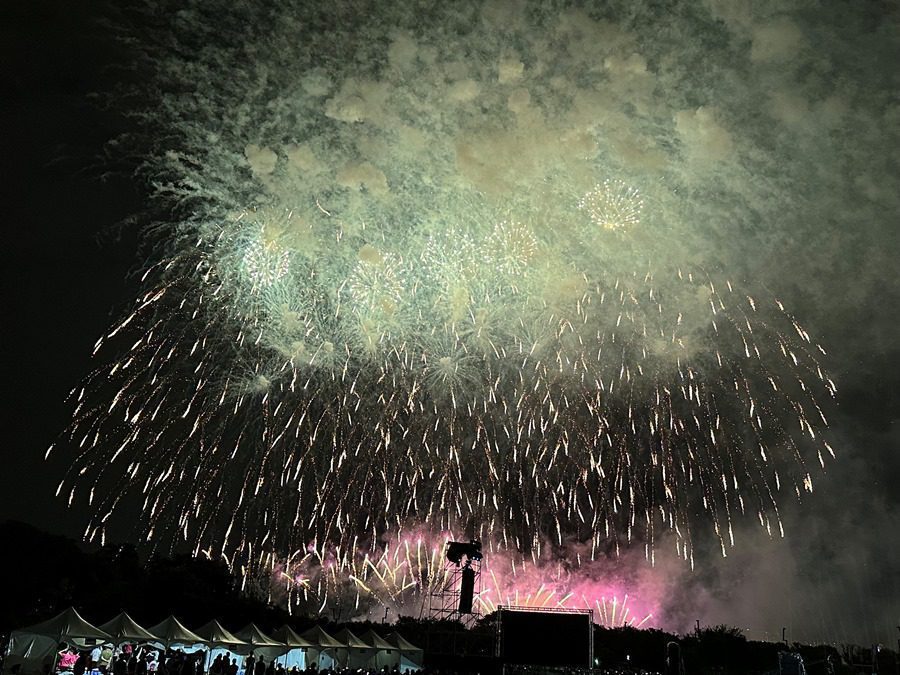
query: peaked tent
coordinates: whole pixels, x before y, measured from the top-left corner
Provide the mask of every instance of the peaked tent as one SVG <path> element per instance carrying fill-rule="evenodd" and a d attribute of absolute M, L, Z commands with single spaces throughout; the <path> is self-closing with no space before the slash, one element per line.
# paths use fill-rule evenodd
<path fill-rule="evenodd" d="M 360 637 L 374 648 L 379 650 L 390 651 L 398 651 L 398 647 L 395 645 L 387 641 L 372 629 L 370 629 L 365 633 L 363 633 Z"/>
<path fill-rule="evenodd" d="M 316 625 L 303 633 L 301 636 L 311 643 L 308 653 L 309 660 L 317 665 L 319 669 L 324 669 L 331 668 L 336 665 L 337 651 L 343 647 L 342 643 L 324 631 L 320 626 Z"/>
<path fill-rule="evenodd" d="M 400 662 L 399 666 L 401 673 L 409 671 L 422 669 L 424 660 L 422 649 L 413 645 L 403 638 L 399 633 L 394 632 L 385 637 L 388 642 L 396 646 L 400 654 Z"/>
<path fill-rule="evenodd" d="M 397 632 L 392 632 L 387 636 L 386 641 L 393 645 L 402 652 L 411 653 L 422 653 L 422 649 L 411 644 Z"/>
<path fill-rule="evenodd" d="M 66 638 L 76 638 L 100 640 L 108 640 L 112 636 L 84 620 L 72 606 L 51 619 L 14 632 L 57 638 L 59 642 Z"/>
<path fill-rule="evenodd" d="M 205 644 L 211 647 L 213 646 L 240 647 L 245 646 L 246 642 L 235 636 L 226 629 L 216 620 L 212 620 L 195 631 L 196 635 L 200 637 Z"/>
<path fill-rule="evenodd" d="M 32 672 L 42 672 L 44 665 L 54 668 L 59 645 L 64 641 L 71 641 L 83 646 L 88 642 L 92 643 L 111 639 L 110 635 L 84 620 L 74 608 L 70 607 L 51 619 L 22 629 L 16 630 L 11 633 L 4 663 L 4 670 L 19 664 L 23 675 Z"/>
<path fill-rule="evenodd" d="M 189 630 L 174 617 L 170 616 L 162 622 L 148 629 L 152 633 L 156 636 L 163 645 L 167 648 L 172 644 L 182 644 L 187 645 L 202 644 L 206 641 L 201 637 Z"/>
<path fill-rule="evenodd" d="M 238 656 L 238 651 L 247 644 L 223 627 L 217 620 L 212 620 L 194 632 L 202 638 L 208 648 L 204 669 L 208 670 L 211 663 L 218 655 L 226 656 L 230 659 Z M 240 658 L 237 663 L 241 664 Z"/>
<path fill-rule="evenodd" d="M 311 647 L 322 649 L 339 648 L 343 646 L 342 643 L 324 631 L 320 626 L 316 625 L 303 633 L 301 637 L 308 641 Z"/>
<path fill-rule="evenodd" d="M 239 631 L 234 634 L 248 645 L 241 648 L 239 653 L 252 653 L 263 658 L 268 662 L 286 653 L 290 650 L 289 646 L 266 635 L 254 624 L 250 623 Z"/>
<path fill-rule="evenodd" d="M 312 645 L 309 641 L 299 635 L 292 629 L 289 626 L 285 625 L 280 628 L 271 634 L 272 637 L 288 647 L 289 651 L 276 660 L 288 670 L 296 666 L 298 670 L 306 670 L 306 660 L 307 651 Z"/>
<path fill-rule="evenodd" d="M 368 663 L 374 654 L 374 649 L 372 645 L 364 641 L 354 634 L 347 628 L 345 628 L 334 634 L 334 638 L 342 644 L 342 648 L 337 650 L 338 662 L 344 667 L 356 669 L 363 668 L 368 665 Z"/>
<path fill-rule="evenodd" d="M 312 643 L 299 635 L 291 628 L 286 624 L 272 633 L 271 636 L 275 639 L 289 647 L 294 648 L 307 648 L 313 646 Z"/>
<path fill-rule="evenodd" d="M 14 668 L 18 666 L 22 675 L 37 675 L 54 666 L 58 656 L 59 642 L 54 638 L 31 634 L 14 632 L 10 637 L 6 652 L 2 660 L 2 673 L 9 673 Z"/>
<path fill-rule="evenodd" d="M 371 649 L 372 645 L 358 637 L 348 629 L 346 627 L 332 636 L 345 647 L 361 649 Z"/>
<path fill-rule="evenodd" d="M 116 645 L 131 641 L 159 641 L 160 639 L 135 622 L 127 613 L 123 611 L 107 623 L 101 625 L 100 628 L 111 636 Z"/>
<path fill-rule="evenodd" d="M 399 668 L 400 660 L 400 652 L 398 648 L 384 639 L 373 630 L 369 629 L 366 633 L 363 633 L 360 637 L 364 640 L 372 645 L 375 650 L 375 654 L 371 657 L 367 666 L 377 670 L 381 670 L 386 667 L 390 669 L 396 666 Z"/>

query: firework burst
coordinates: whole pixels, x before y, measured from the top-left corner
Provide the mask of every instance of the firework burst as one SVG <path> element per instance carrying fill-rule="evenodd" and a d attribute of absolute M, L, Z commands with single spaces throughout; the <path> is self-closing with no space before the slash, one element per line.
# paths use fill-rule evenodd
<path fill-rule="evenodd" d="M 428 608 L 429 599 L 439 604 L 446 602 L 443 594 L 454 587 L 454 573 L 459 570 L 445 559 L 447 543 L 456 539 L 452 533 L 434 534 L 426 528 L 419 527 L 399 535 L 387 537 L 376 550 L 311 546 L 287 560 L 273 556 L 257 562 L 257 570 L 274 570 L 268 581 L 269 601 L 288 596 L 287 606 L 327 607 L 336 597 L 344 600 L 344 616 L 362 615 L 374 606 L 392 612 L 395 616 L 416 614 Z M 490 564 L 486 566 L 474 597 L 474 609 L 483 616 L 496 611 L 500 605 L 539 608 L 566 608 L 593 609 L 595 623 L 611 627 L 628 625 L 640 627 L 652 621 L 656 611 L 648 598 L 635 601 L 621 585 L 587 578 L 580 567 L 560 560 L 526 561 L 494 544 L 488 543 Z"/>
<path fill-rule="evenodd" d="M 279 568 L 299 595 L 320 604 L 343 583 L 401 600 L 410 589 L 423 589 L 419 548 L 386 546 L 383 535 L 421 526 L 483 538 L 533 564 L 576 542 L 591 560 L 637 542 L 653 562 L 660 535 L 670 533 L 679 557 L 693 562 L 693 532 L 710 524 L 723 555 L 734 545 L 734 520 L 746 514 L 771 533 L 780 533 L 779 498 L 812 490 L 813 468 L 833 452 L 823 436 L 828 421 L 820 402 L 836 391 L 821 362 L 825 353 L 781 302 L 768 292 L 740 290 L 718 266 L 679 253 L 692 247 L 653 228 L 681 199 L 663 180 L 643 181 L 624 161 L 600 160 L 601 138 L 583 107 L 591 98 L 559 73 L 595 74 L 564 51 L 532 73 L 499 48 L 471 66 L 429 50 L 429 36 L 372 37 L 277 34 L 253 46 L 257 65 L 223 79 L 220 64 L 241 61 L 254 25 L 308 25 L 302 4 L 286 9 L 286 22 L 246 16 L 210 41 L 197 62 L 181 62 L 178 49 L 152 57 L 162 71 L 218 84 L 188 108 L 168 97 L 155 123 L 175 131 L 186 152 L 152 151 L 153 161 L 179 179 L 161 194 L 199 205 L 173 227 L 167 248 L 144 276 L 145 289 L 126 316 L 96 346 L 112 341 L 118 357 L 99 367 L 76 394 L 69 440 L 78 453 L 59 489 L 70 501 L 83 492 L 96 510 L 85 536 L 100 537 L 121 499 L 140 499 L 148 537 L 162 544 L 182 539 L 201 550 L 252 567 Z M 526 594 L 533 603 L 587 602 L 613 624 L 639 618 L 614 596 L 546 594 L 539 585 Z M 338 43 L 362 61 L 388 65 L 367 74 L 322 71 L 309 54 L 334 55 Z M 488 18 L 457 49 L 495 44 Z M 500 582 L 483 600 L 487 608 L 516 592 Z M 562 39 L 573 30 L 569 19 L 547 27 Z M 660 209 L 645 220 L 644 189 Z M 538 54 L 540 29 L 522 39 Z M 456 80 L 450 101 L 436 81 Z M 390 41 L 386 56 L 362 54 Z"/>
<path fill-rule="evenodd" d="M 625 230 L 639 225 L 644 205 L 642 197 L 636 188 L 616 179 L 607 179 L 584 195 L 578 202 L 579 209 L 586 211 L 594 225 L 609 231 Z"/>

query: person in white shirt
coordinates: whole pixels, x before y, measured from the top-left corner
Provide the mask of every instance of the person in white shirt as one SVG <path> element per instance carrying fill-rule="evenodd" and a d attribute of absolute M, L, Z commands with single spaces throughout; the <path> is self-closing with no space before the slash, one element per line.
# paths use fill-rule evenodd
<path fill-rule="evenodd" d="M 90 670 L 97 670 L 99 667 L 99 662 L 101 657 L 102 649 L 100 645 L 96 645 L 92 650 L 90 656 Z"/>

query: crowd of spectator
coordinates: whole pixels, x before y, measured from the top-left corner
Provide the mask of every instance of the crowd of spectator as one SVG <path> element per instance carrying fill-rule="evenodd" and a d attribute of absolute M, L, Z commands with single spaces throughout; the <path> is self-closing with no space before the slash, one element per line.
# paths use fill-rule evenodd
<path fill-rule="evenodd" d="M 209 663 L 206 651 L 186 652 L 179 649 L 161 650 L 152 645 L 138 645 L 126 644 L 116 648 L 110 642 L 87 649 L 80 649 L 75 646 L 65 645 L 58 655 L 55 671 L 56 675 L 379 675 L 399 675 L 398 668 L 366 671 L 343 669 L 319 669 L 313 664 L 302 670 L 295 666 L 287 669 L 275 660 L 252 654 L 245 657 L 237 657 L 232 654 L 219 654 Z"/>

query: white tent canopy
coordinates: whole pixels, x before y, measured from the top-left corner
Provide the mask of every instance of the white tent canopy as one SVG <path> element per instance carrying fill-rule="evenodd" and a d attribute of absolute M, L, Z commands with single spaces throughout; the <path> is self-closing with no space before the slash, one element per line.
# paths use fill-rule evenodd
<path fill-rule="evenodd" d="M 320 626 L 316 625 L 303 633 L 301 637 L 308 641 L 311 647 L 323 649 L 334 648 L 339 648 L 343 646 L 342 643 L 324 631 Z"/>
<path fill-rule="evenodd" d="M 400 652 L 396 645 L 391 644 L 371 629 L 359 636 L 364 640 L 372 645 L 374 653 L 366 666 L 377 670 L 381 670 L 386 667 L 391 670 L 394 666 L 400 667 Z"/>
<path fill-rule="evenodd" d="M 252 623 L 233 634 L 214 619 L 192 633 L 174 615 L 146 630 L 123 612 L 98 628 L 83 619 L 72 607 L 49 620 L 11 633 L 4 672 L 19 664 L 23 675 L 41 674 L 45 666 L 53 668 L 61 642 L 67 642 L 82 649 L 105 641 L 119 645 L 130 642 L 152 643 L 162 650 L 174 646 L 188 651 L 207 650 L 207 668 L 217 652 L 241 662 L 240 655 L 253 654 L 264 659 L 267 664 L 275 660 L 288 668 L 306 669 L 307 664 L 315 664 L 321 669 L 343 666 L 357 669 L 397 667 L 403 672 L 421 668 L 423 661 L 423 651 L 395 632 L 383 638 L 371 629 L 359 636 L 346 627 L 332 636 L 317 625 L 300 635 L 286 625 L 268 636 Z"/>
<path fill-rule="evenodd" d="M 167 648 L 171 645 L 175 644 L 188 645 L 202 644 L 206 641 L 201 637 L 189 630 L 174 617 L 170 615 L 167 619 L 149 629 L 152 634 L 156 635 L 160 642 Z"/>
<path fill-rule="evenodd" d="M 356 669 L 365 668 L 374 655 L 374 650 L 373 646 L 352 633 L 349 629 L 345 628 L 334 634 L 334 638 L 341 643 L 342 647 L 337 650 L 337 660 L 341 666 Z"/>
<path fill-rule="evenodd" d="M 275 639 L 281 643 L 291 648 L 308 648 L 313 646 L 311 642 L 297 634 L 293 629 L 285 625 L 270 634 Z"/>
<path fill-rule="evenodd" d="M 244 641 L 245 645 L 239 649 L 239 653 L 246 654 L 252 653 L 258 657 L 261 656 L 268 662 L 278 657 L 283 655 L 291 649 L 287 645 L 266 635 L 255 624 L 251 623 L 235 633 L 236 637 Z"/>
<path fill-rule="evenodd" d="M 60 642 L 67 638 L 76 638 L 100 640 L 108 640 L 112 637 L 107 633 L 84 620 L 74 608 L 70 607 L 51 619 L 47 621 L 27 627 L 15 632 L 31 634 L 57 638 Z"/>
<path fill-rule="evenodd" d="M 237 648 L 247 646 L 246 642 L 232 634 L 226 629 L 217 620 L 212 620 L 194 632 L 208 646 L 220 646 Z"/>
<path fill-rule="evenodd" d="M 285 645 L 290 649 L 276 660 L 280 663 L 288 670 L 295 667 L 299 670 L 305 670 L 307 662 L 307 651 L 312 645 L 309 641 L 299 635 L 292 629 L 289 626 L 285 625 L 271 633 L 272 637 Z"/>
<path fill-rule="evenodd" d="M 84 620 L 75 609 L 70 607 L 51 619 L 13 632 L 11 634 L 4 665 L 7 670 L 18 664 L 23 674 L 42 672 L 44 664 L 53 667 L 61 643 L 70 642 L 81 647 L 112 639 L 109 634 Z"/>
<path fill-rule="evenodd" d="M 261 646 L 283 647 L 284 644 L 266 635 L 255 625 L 255 624 L 251 623 L 240 630 L 235 632 L 235 636 L 239 638 L 252 647 Z"/>
<path fill-rule="evenodd" d="M 399 665 L 400 673 L 422 669 L 424 661 L 424 654 L 422 649 L 413 645 L 406 640 L 398 632 L 392 632 L 387 636 L 386 640 L 390 643 L 396 646 L 400 654 Z"/>
<path fill-rule="evenodd" d="M 120 645 L 127 642 L 157 642 L 161 640 L 138 624 L 124 611 L 110 621 L 100 626 L 101 629 L 112 637 L 115 644 Z"/>
<path fill-rule="evenodd" d="M 308 661 L 316 663 L 319 669 L 331 668 L 336 665 L 338 650 L 343 647 L 342 643 L 324 631 L 320 626 L 316 625 L 311 628 L 302 634 L 302 637 L 311 643 L 307 656 Z"/>
<path fill-rule="evenodd" d="M 206 656 L 205 667 L 208 669 L 213 660 L 220 654 L 227 656 L 229 659 L 237 657 L 239 650 L 246 646 L 245 642 L 231 633 L 216 620 L 212 620 L 194 632 L 202 638 L 208 650 Z"/>

